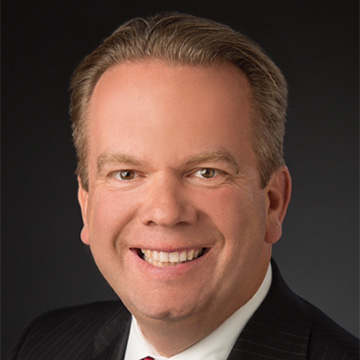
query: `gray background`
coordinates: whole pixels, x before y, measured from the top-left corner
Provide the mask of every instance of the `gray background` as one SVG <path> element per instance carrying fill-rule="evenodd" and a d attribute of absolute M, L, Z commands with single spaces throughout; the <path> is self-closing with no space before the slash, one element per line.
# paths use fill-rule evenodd
<path fill-rule="evenodd" d="M 21 4 L 17 1 L 5 0 L 3 4 L 2 119 L 3 174 L 2 183 L 2 353 L 7 351 L 9 344 L 24 326 L 38 314 L 49 309 L 116 297 L 96 270 L 88 250 L 80 241 L 81 218 L 76 198 L 75 157 L 72 145 L 67 110 L 69 77 L 79 61 L 119 24 L 129 18 L 165 10 L 177 10 L 215 19 L 243 32 L 261 44 L 283 71 L 289 82 L 290 94 L 287 137 L 285 149 L 287 162 L 293 177 L 293 199 L 285 222 L 283 239 L 274 248 L 274 255 L 286 280 L 293 290 L 318 306 L 353 334 L 358 334 L 358 65 L 358 1 L 223 1 L 213 4 L 208 1 L 46 1 L 34 0 Z"/>

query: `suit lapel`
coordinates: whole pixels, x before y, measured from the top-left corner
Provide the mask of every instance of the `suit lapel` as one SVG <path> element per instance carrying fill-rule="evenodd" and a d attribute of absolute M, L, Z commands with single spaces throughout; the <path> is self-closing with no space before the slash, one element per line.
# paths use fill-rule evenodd
<path fill-rule="evenodd" d="M 95 360 L 119 360 L 124 358 L 128 339 L 131 321 L 131 316 L 125 307 L 121 306 L 115 314 L 100 330 L 94 341 L 94 351 L 92 359 Z"/>
<path fill-rule="evenodd" d="M 296 360 L 306 360 L 311 322 L 311 314 L 306 303 L 292 292 L 287 286 L 283 280 L 275 263 L 276 262 L 272 262 L 273 277 L 271 287 L 267 296 L 248 323 L 235 344 L 227 360 L 237 360 L 241 359 L 252 360 L 279 359 Z"/>

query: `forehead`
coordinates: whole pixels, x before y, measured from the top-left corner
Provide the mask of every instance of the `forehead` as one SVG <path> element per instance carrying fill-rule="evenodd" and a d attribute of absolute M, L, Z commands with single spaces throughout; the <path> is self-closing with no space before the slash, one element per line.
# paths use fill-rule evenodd
<path fill-rule="evenodd" d="M 108 151 L 116 148 L 122 151 L 124 147 L 139 151 L 138 144 L 145 144 L 144 149 L 155 149 L 154 144 L 160 149 L 174 150 L 174 154 L 186 154 L 187 150 L 196 151 L 218 151 L 225 143 L 246 143 L 250 134 L 251 104 L 251 90 L 246 76 L 234 66 L 228 64 L 205 66 L 174 65 L 155 60 L 133 63 L 125 63 L 114 66 L 106 71 L 96 85 L 89 106 L 89 134 L 90 150 L 96 145 L 101 146 L 103 151 Z M 213 148 L 205 149 L 207 143 Z"/>
<path fill-rule="evenodd" d="M 197 91 L 199 86 L 207 87 L 208 92 L 212 92 L 214 96 L 228 97 L 229 103 L 233 100 L 237 101 L 246 100 L 250 106 L 252 102 L 252 94 L 250 85 L 246 75 L 240 69 L 229 63 L 216 63 L 204 66 L 196 65 L 185 65 L 167 62 L 155 59 L 148 59 L 131 62 L 126 62 L 115 65 L 106 70 L 97 83 L 94 89 L 90 102 L 90 107 L 94 110 L 93 105 L 101 103 L 111 94 L 115 94 L 122 90 L 129 96 L 139 97 L 141 92 L 145 92 L 149 87 L 154 97 L 160 96 L 162 90 L 169 94 L 172 89 L 174 94 L 176 92 L 183 98 L 180 100 L 186 100 L 185 93 L 193 92 L 199 99 L 202 91 Z"/>

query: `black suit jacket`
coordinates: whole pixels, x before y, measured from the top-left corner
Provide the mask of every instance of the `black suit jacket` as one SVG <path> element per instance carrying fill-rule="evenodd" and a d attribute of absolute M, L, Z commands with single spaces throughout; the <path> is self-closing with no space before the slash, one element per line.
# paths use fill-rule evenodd
<path fill-rule="evenodd" d="M 273 281 L 268 295 L 248 323 L 237 340 L 227 360 L 267 360 L 272 359 L 303 360 L 307 359 L 316 360 L 324 359 L 341 360 L 359 359 L 359 341 L 335 323 L 318 309 L 293 293 L 284 282 L 275 263 L 273 261 Z M 131 316 L 121 302 L 102 302 L 55 311 L 48 313 L 35 320 L 24 332 L 8 355 L 7 359 L 30 360 L 118 360 L 124 357 L 130 326 Z"/>

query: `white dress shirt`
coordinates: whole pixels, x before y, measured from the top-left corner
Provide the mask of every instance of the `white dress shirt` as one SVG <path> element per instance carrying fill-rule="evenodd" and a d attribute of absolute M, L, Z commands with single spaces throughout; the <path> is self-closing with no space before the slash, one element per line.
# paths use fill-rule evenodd
<path fill-rule="evenodd" d="M 153 346 L 145 339 L 135 318 L 133 316 L 125 356 L 125 360 L 138 360 L 150 355 L 156 360 L 225 360 L 229 354 L 241 332 L 253 314 L 265 298 L 271 285 L 272 277 L 271 265 L 269 265 L 266 275 L 260 287 L 251 299 L 231 316 L 213 332 L 205 338 L 200 341 L 189 348 L 169 358 L 159 355 Z"/>

